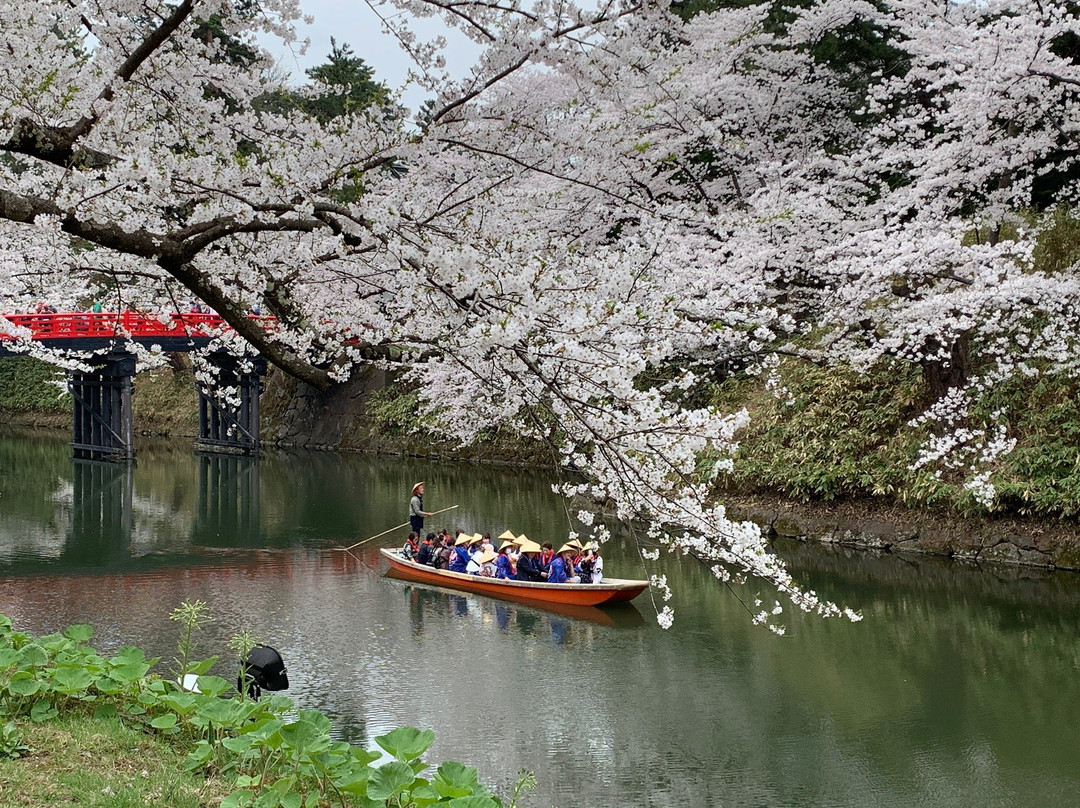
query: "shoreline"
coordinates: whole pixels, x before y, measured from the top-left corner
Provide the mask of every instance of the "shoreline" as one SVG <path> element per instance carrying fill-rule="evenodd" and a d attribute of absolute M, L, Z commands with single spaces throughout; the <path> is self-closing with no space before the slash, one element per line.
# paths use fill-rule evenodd
<path fill-rule="evenodd" d="M 758 523 L 769 537 L 894 554 L 915 554 L 959 559 L 970 562 L 1080 571 L 1080 525 L 1034 517 L 974 517 L 907 508 L 893 503 L 867 498 L 828 502 L 803 503 L 774 494 L 731 493 L 722 495 L 731 518 Z M 279 439 L 265 439 L 265 445 L 283 449 L 298 448 L 397 457 L 418 457 L 436 461 L 470 462 L 511 467 L 537 466 L 536 457 L 528 464 L 512 456 L 501 455 L 495 447 L 485 446 L 474 452 L 455 451 L 442 447 L 436 451 L 424 451 L 410 440 L 383 439 L 369 446 L 348 446 Z M 64 432 L 69 430 L 70 415 L 59 413 L 2 413 L 4 424 L 25 429 Z M 168 428 L 177 423 L 143 418 L 136 431 L 143 437 L 195 441 L 196 435 Z"/>

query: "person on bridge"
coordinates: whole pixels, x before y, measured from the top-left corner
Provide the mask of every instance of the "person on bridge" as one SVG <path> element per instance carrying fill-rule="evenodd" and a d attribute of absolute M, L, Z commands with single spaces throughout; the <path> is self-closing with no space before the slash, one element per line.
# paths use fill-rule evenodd
<path fill-rule="evenodd" d="M 409 509 L 409 518 L 411 530 L 415 532 L 419 535 L 423 534 L 424 517 L 433 515 L 423 510 L 423 496 L 425 488 L 425 482 L 418 482 L 413 486 Z"/>

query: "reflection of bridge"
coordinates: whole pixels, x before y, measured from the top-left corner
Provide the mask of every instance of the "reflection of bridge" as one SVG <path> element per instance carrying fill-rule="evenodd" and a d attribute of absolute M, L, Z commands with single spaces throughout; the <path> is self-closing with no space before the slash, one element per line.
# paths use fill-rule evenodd
<path fill-rule="evenodd" d="M 131 402 L 137 358 L 130 350 L 131 343 L 168 352 L 185 352 L 208 347 L 214 339 L 232 331 L 220 315 L 200 313 L 166 313 L 155 315 L 128 311 L 7 314 L 2 316 L 15 327 L 15 334 L 0 334 L 0 356 L 24 353 L 15 348 L 18 340 L 29 339 L 54 349 L 99 352 L 83 361 L 94 368 L 88 372 L 70 372 L 69 385 L 73 400 L 73 448 L 76 458 L 128 461 L 134 457 L 133 427 Z M 212 386 L 198 381 L 200 431 L 197 446 L 203 450 L 244 454 L 259 453 L 259 420 L 258 399 L 267 364 L 261 357 L 241 359 L 219 350 L 206 355 L 217 381 Z M 274 328 L 274 317 L 251 317 L 267 329 Z"/>

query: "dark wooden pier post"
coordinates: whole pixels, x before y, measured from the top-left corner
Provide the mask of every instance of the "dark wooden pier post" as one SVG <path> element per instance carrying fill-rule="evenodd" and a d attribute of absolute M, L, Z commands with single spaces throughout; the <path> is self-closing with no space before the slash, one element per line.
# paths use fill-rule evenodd
<path fill-rule="evenodd" d="M 222 353 L 210 354 L 209 361 L 217 370 L 217 384 L 211 389 L 198 383 L 200 432 L 195 447 L 201 451 L 253 455 L 259 453 L 259 398 L 262 388 L 262 377 L 267 373 L 267 361 L 262 358 L 240 358 Z"/>
<path fill-rule="evenodd" d="M 131 402 L 136 363 L 134 355 L 127 353 L 115 353 L 93 359 L 94 369 L 89 372 L 72 372 L 69 382 L 73 403 L 73 452 L 76 459 L 117 461 L 124 462 L 134 459 L 133 427 Z"/>

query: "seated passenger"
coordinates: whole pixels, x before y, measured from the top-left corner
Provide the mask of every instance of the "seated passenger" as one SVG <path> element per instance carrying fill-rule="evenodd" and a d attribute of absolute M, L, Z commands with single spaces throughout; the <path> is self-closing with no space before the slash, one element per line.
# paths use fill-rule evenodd
<path fill-rule="evenodd" d="M 432 566 L 438 570 L 448 570 L 453 552 L 454 543 L 452 538 L 448 535 L 444 535 L 440 546 L 433 550 L 432 557 Z"/>
<path fill-rule="evenodd" d="M 408 536 L 400 552 L 401 556 L 408 560 L 413 560 L 417 557 L 419 534 L 415 532 L 411 532 Z"/>
<path fill-rule="evenodd" d="M 466 568 L 471 558 L 468 549 L 468 541 L 472 538 L 470 534 L 460 533 L 454 544 L 448 567 L 449 571 L 462 573 L 466 572 Z"/>
<path fill-rule="evenodd" d="M 488 550 L 484 550 L 478 560 L 480 568 L 478 573 L 480 577 L 493 578 L 497 577 L 497 566 L 496 562 L 499 556 L 492 548 Z"/>
<path fill-rule="evenodd" d="M 583 582 L 598 584 L 602 582 L 603 578 L 603 560 L 600 553 L 599 545 L 596 541 L 586 544 L 586 556 L 591 564 L 591 578 L 587 580 L 583 573 L 582 578 Z"/>
<path fill-rule="evenodd" d="M 428 533 L 421 544 L 418 551 L 416 559 L 418 563 L 425 565 L 432 565 L 432 555 L 435 548 L 435 539 L 436 537 L 434 533 Z"/>
<path fill-rule="evenodd" d="M 543 542 L 539 561 L 541 567 L 545 569 L 549 566 L 555 555 L 551 542 Z"/>
<path fill-rule="evenodd" d="M 539 582 L 543 581 L 540 560 L 541 546 L 523 536 L 521 536 L 522 543 L 516 569 L 516 580 L 522 581 Z"/>
<path fill-rule="evenodd" d="M 547 582 L 552 583 L 580 583 L 580 578 L 572 565 L 572 560 L 577 551 L 573 546 L 563 545 L 552 560 L 547 573 Z"/>
<path fill-rule="evenodd" d="M 516 546 L 513 541 L 508 540 L 503 542 L 499 549 L 496 561 L 496 578 L 513 580 L 515 577 L 512 561 L 509 552 Z"/>

